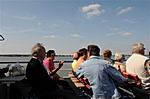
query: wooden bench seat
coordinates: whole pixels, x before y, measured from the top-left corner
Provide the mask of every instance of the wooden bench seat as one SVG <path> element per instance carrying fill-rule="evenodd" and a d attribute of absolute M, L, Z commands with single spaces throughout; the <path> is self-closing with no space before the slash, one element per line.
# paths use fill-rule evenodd
<path fill-rule="evenodd" d="M 68 78 L 69 76 L 71 80 L 77 88 L 84 88 L 86 86 L 81 82 L 79 81 L 81 80 L 79 80 L 74 76 L 72 72 L 69 72 L 68 74 Z"/>
<path fill-rule="evenodd" d="M 75 77 L 72 72 L 69 72 L 68 75 L 69 78 Z"/>
<path fill-rule="evenodd" d="M 74 89 L 76 94 L 78 95 L 82 93 L 83 97 L 84 95 L 89 97 L 90 96 L 91 97 L 93 93 L 91 87 L 90 89 L 90 85 L 86 82 L 86 79 L 82 78 L 79 79 L 75 77 L 73 73 L 71 72 L 69 72 L 68 75 L 69 78 L 70 76 L 70 79 L 74 87 L 73 89 Z"/>
<path fill-rule="evenodd" d="M 86 86 L 80 82 L 76 82 L 74 83 L 77 88 L 84 88 Z"/>

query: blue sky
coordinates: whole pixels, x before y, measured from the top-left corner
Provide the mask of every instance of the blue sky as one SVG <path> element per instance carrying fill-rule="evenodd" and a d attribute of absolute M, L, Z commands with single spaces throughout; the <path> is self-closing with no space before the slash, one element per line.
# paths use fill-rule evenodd
<path fill-rule="evenodd" d="M 13 53 L 26 54 L 30 54 L 31 47 L 38 42 L 43 43 L 47 50 L 50 49 L 54 49 L 57 54 L 71 54 L 81 48 L 85 47 L 90 44 L 96 44 L 100 46 L 101 52 L 106 49 L 110 49 L 114 53 L 119 51 L 125 54 L 131 54 L 131 45 L 136 42 L 141 42 L 145 44 L 146 52 L 150 51 L 150 0 L 0 0 L 0 34 L 4 36 L 5 40 L 2 42 L 0 42 L 0 54 Z"/>

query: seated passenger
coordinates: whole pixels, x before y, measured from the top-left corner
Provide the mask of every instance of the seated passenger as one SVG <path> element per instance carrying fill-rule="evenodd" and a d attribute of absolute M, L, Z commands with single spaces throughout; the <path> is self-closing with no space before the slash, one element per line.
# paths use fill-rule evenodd
<path fill-rule="evenodd" d="M 9 69 L 7 66 L 6 68 L 2 68 L 2 70 L 0 67 L 0 78 L 6 77 L 5 73 L 7 73 Z"/>
<path fill-rule="evenodd" d="M 123 64 L 124 59 L 124 55 L 118 52 L 119 53 L 115 53 L 115 57 L 114 64 L 113 66 L 118 70 L 121 72 L 126 72 L 126 67 L 124 63 Z"/>
<path fill-rule="evenodd" d="M 69 91 L 61 89 L 57 84 L 55 80 L 54 80 L 49 76 L 47 71 L 45 67 L 43 65 L 43 61 L 45 57 L 46 52 L 45 51 L 45 47 L 39 43 L 37 43 L 37 44 L 33 46 L 32 51 L 32 56 L 33 56 L 29 62 L 26 69 L 26 75 L 27 79 L 31 85 L 33 90 L 34 90 L 35 93 L 38 98 L 39 99 L 54 99 L 58 98 L 69 99 L 73 98 L 76 99 L 76 98 L 73 93 L 72 93 Z"/>
<path fill-rule="evenodd" d="M 75 71 L 79 68 L 80 64 L 84 62 L 87 58 L 87 49 L 85 48 L 81 48 L 83 49 L 79 49 L 78 54 L 78 59 L 73 69 L 73 72 L 77 72 Z"/>
<path fill-rule="evenodd" d="M 104 60 L 101 58 L 100 57 L 100 50 L 98 46 L 96 45 L 89 45 L 88 48 L 88 60 L 84 61 L 80 66 L 76 72 L 77 76 L 78 74 L 78 78 L 79 78 L 83 76 L 89 81 L 89 84 L 92 89 L 93 94 L 92 99 L 119 99 L 121 97 L 116 87 L 115 83 L 119 84 L 125 83 L 123 82 L 127 80 L 122 76 L 120 72 L 108 63 L 108 61 Z"/>
<path fill-rule="evenodd" d="M 133 43 L 132 50 L 132 55 L 127 59 L 126 64 L 126 72 L 132 74 L 136 74 L 141 80 L 143 89 L 144 89 L 149 92 L 150 92 L 150 59 L 148 57 L 144 56 L 145 51 L 144 44 L 140 43 L 135 43 L 134 45 Z"/>
<path fill-rule="evenodd" d="M 76 53 L 73 53 L 73 61 L 71 65 L 72 69 L 72 71 L 75 70 L 77 61 L 78 59 L 78 52 L 74 52 Z"/>
<path fill-rule="evenodd" d="M 57 68 L 55 68 L 54 61 L 56 55 L 54 50 L 49 50 L 46 55 L 46 57 L 43 61 L 43 63 L 45 67 L 48 71 L 50 76 L 54 78 L 52 79 L 59 80 L 61 78 L 57 73 L 57 72 L 63 65 L 64 61 L 60 61 Z"/>
<path fill-rule="evenodd" d="M 111 58 L 112 54 L 111 50 L 104 50 L 102 55 L 104 60 L 107 60 L 110 64 L 114 64 L 113 58 L 112 60 Z"/>

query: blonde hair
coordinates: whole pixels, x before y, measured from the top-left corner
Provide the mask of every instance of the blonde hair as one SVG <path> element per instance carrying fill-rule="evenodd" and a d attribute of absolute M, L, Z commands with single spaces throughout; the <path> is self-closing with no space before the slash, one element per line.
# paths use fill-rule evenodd
<path fill-rule="evenodd" d="M 141 53 L 142 50 L 145 49 L 144 46 L 144 44 L 142 43 L 136 43 L 132 45 L 132 53 Z"/>
<path fill-rule="evenodd" d="M 116 53 L 115 54 L 115 60 L 120 60 L 124 58 L 122 57 L 124 57 L 122 53 L 118 52 Z"/>
<path fill-rule="evenodd" d="M 32 56 L 37 57 L 39 52 L 42 51 L 40 50 L 44 48 L 44 46 L 40 43 L 36 43 L 38 44 L 35 44 L 32 48 L 31 52 Z"/>

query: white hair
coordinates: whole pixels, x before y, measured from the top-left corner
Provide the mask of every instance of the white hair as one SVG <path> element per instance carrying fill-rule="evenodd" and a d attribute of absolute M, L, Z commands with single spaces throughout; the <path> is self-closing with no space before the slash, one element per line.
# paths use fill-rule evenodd
<path fill-rule="evenodd" d="M 32 56 L 37 57 L 39 52 L 42 51 L 40 50 L 44 48 L 44 46 L 40 43 L 36 43 L 38 44 L 35 44 L 32 48 L 31 52 Z"/>
<path fill-rule="evenodd" d="M 145 50 L 144 45 L 143 43 L 135 43 L 134 45 L 133 43 L 132 49 L 132 53 L 141 53 L 141 52 L 144 48 Z"/>

